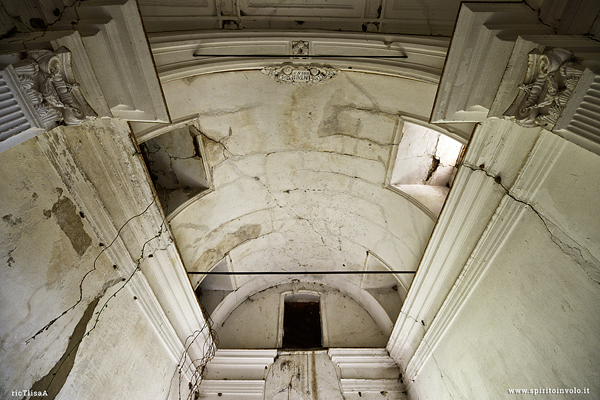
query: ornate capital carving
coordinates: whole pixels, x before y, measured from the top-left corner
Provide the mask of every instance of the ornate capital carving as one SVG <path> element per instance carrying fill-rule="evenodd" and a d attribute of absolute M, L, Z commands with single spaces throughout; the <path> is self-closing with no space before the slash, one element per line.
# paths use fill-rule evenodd
<path fill-rule="evenodd" d="M 80 92 L 79 87 L 75 80 L 71 66 L 71 54 L 66 48 L 62 47 L 55 52 L 44 50 L 29 51 L 26 57 L 19 63 L 13 66 L 20 82 L 21 88 L 27 96 L 44 125 L 45 129 L 51 129 L 63 120 L 66 125 L 78 125 L 90 117 L 95 117 L 96 113 L 90 107 Z"/>
<path fill-rule="evenodd" d="M 339 72 L 339 70 L 329 67 L 312 65 L 306 66 L 298 66 L 287 63 L 277 66 L 264 67 L 261 72 L 271 77 L 276 81 L 282 83 L 290 84 L 298 86 L 312 84 L 318 84 L 335 77 Z"/>
<path fill-rule="evenodd" d="M 528 57 L 528 65 L 524 83 L 519 86 L 520 91 L 513 103 L 504 114 L 505 118 L 513 119 L 520 125 L 526 127 L 533 127 L 540 126 L 549 130 L 553 128 L 572 95 L 583 72 L 583 68 L 574 59 L 573 52 L 560 48 L 555 48 L 543 54 L 536 50 L 532 51 Z"/>

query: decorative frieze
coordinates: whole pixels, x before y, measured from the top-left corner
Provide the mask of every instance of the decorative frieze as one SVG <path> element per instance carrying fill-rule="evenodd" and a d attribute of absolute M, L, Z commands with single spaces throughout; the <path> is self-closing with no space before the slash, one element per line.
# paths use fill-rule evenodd
<path fill-rule="evenodd" d="M 321 83 L 338 75 L 339 70 L 329 67 L 312 65 L 306 66 L 298 66 L 287 63 L 277 66 L 271 66 L 263 68 L 261 72 L 271 77 L 276 81 L 281 83 L 292 84 L 298 86 Z"/>
<path fill-rule="evenodd" d="M 519 86 L 520 92 L 511 106 L 503 115 L 509 119 L 513 119 L 520 125 L 524 127 L 533 127 L 540 126 L 549 130 L 553 128 L 572 95 L 583 72 L 583 68 L 575 62 L 573 54 L 570 50 L 555 48 L 542 54 L 537 49 L 530 52 L 528 58 L 528 65 L 524 83 Z"/>

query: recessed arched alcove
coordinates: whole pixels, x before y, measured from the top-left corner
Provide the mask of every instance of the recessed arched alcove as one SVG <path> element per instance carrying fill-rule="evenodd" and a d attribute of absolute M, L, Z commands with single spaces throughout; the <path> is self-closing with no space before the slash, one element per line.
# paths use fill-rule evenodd
<path fill-rule="evenodd" d="M 362 305 L 348 294 L 329 286 L 317 283 L 303 282 L 294 282 L 269 287 L 250 296 L 231 311 L 223 321 L 215 321 L 215 329 L 222 348 L 273 348 L 296 349 L 324 347 L 385 347 L 390 332 L 380 325 Z M 314 325 L 320 329 L 318 342 L 287 344 L 285 337 L 286 321 L 286 306 L 292 303 L 300 303 L 316 305 L 318 312 L 309 318 L 318 318 Z M 291 329 L 295 329 L 293 323 Z"/>

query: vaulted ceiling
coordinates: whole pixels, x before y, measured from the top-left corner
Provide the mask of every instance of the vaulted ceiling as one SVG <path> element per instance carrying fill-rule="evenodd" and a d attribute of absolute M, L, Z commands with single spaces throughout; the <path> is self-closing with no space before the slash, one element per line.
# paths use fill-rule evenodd
<path fill-rule="evenodd" d="M 138 0 L 139 7 L 171 124 L 131 122 L 188 272 L 306 271 L 308 275 L 241 276 L 203 279 L 205 275 L 191 275 L 192 286 L 202 286 L 205 292 L 222 291 L 223 298 L 211 306 L 212 316 L 221 321 L 250 296 L 262 290 L 296 280 L 324 283 L 350 295 L 374 317 L 383 332 L 390 333 L 401 303 L 392 311 L 368 290 L 394 288 L 402 301 L 413 279 L 411 272 L 390 276 L 318 274 L 314 271 L 416 270 L 452 182 L 456 161 L 472 133 L 473 123 L 434 125 L 429 121 L 454 24 L 460 5 L 460 0 L 326 0 L 322 1 L 214 0 Z M 38 0 L 34 6 L 3 0 L 2 32 L 5 36 L 51 29 L 69 29 L 83 22 L 87 6 L 91 17 L 95 2 L 66 4 L 50 0 Z M 546 22 L 561 29 L 550 12 Z"/>
<path fill-rule="evenodd" d="M 196 273 L 213 270 L 239 272 L 266 271 L 308 272 L 304 275 L 211 277 L 200 283 L 204 275 L 191 275 L 193 287 L 200 286 L 217 325 L 250 296 L 271 287 L 296 281 L 321 283 L 347 294 L 369 312 L 385 335 L 389 334 L 417 267 L 451 183 L 455 163 L 461 148 L 461 132 L 427 124 L 438 86 L 428 78 L 415 79 L 417 67 L 409 77 L 380 74 L 376 60 L 371 67 L 358 72 L 329 63 L 336 76 L 319 83 L 281 82 L 258 67 L 238 68 L 229 71 L 194 74 L 162 83 L 172 119 L 180 122 L 177 128 L 167 131 L 160 125 L 132 123 L 138 134 L 147 162 L 188 272 Z M 396 275 L 325 275 L 313 271 L 393 270 L 410 272 Z M 311 67 L 319 69 L 324 65 L 309 59 L 282 63 L 298 70 Z M 374 297 L 371 290 L 392 290 L 398 301 L 390 302 L 390 296 Z"/>

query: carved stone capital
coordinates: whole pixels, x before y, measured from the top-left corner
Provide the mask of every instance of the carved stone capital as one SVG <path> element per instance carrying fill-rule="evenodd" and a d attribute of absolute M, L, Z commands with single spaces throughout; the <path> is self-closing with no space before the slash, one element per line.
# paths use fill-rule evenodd
<path fill-rule="evenodd" d="M 318 84 L 330 79 L 338 75 L 339 70 L 329 67 L 313 65 L 303 66 L 299 66 L 288 63 L 277 66 L 271 66 L 263 68 L 261 72 L 271 77 L 278 82 L 299 86 L 311 84 Z"/>
<path fill-rule="evenodd" d="M 536 50 L 528 54 L 528 65 L 524 83 L 519 86 L 520 91 L 513 103 L 504 114 L 504 118 L 513 119 L 520 125 L 526 127 L 533 127 L 540 126 L 552 130 L 572 95 L 583 72 L 583 68 L 574 60 L 572 51 L 560 48 L 555 48 L 543 54 Z"/>
<path fill-rule="evenodd" d="M 45 129 L 51 129 L 62 121 L 67 125 L 79 125 L 88 118 L 97 116 L 95 112 L 90 107 L 80 92 L 79 86 L 75 81 L 71 65 L 71 54 L 66 48 L 62 47 L 54 52 L 43 50 L 28 51 L 27 57 L 13 67 L 19 79 L 22 91 L 26 94 L 33 107 L 42 121 Z"/>

